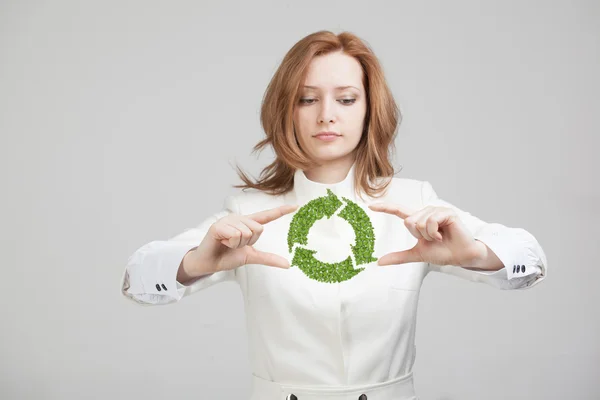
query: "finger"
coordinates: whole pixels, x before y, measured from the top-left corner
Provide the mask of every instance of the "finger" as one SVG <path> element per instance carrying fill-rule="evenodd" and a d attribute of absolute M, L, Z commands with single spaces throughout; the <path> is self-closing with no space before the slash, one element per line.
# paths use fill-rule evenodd
<path fill-rule="evenodd" d="M 418 239 L 425 239 L 420 229 L 416 226 L 421 217 L 430 213 L 433 208 L 434 207 L 428 206 L 416 212 L 409 217 L 404 220 L 404 224 L 412 235 Z"/>
<path fill-rule="evenodd" d="M 252 235 L 252 231 L 240 220 L 233 220 L 227 223 L 229 224 L 229 225 L 237 229 L 241 233 L 239 239 L 239 243 L 238 241 L 237 247 L 242 247 L 246 246 L 249 240 L 251 239 Z"/>
<path fill-rule="evenodd" d="M 415 262 L 421 262 L 422 258 L 415 246 L 411 249 L 395 252 L 389 253 L 378 259 L 378 265 L 383 266 L 388 265 L 392 265 L 408 263 Z"/>
<path fill-rule="evenodd" d="M 402 205 L 389 203 L 376 203 L 368 206 L 374 211 L 382 212 L 397 216 L 403 219 L 407 218 L 414 214 L 415 210 Z"/>
<path fill-rule="evenodd" d="M 443 237 L 440 231 L 440 227 L 445 225 L 445 224 L 453 215 L 453 211 L 446 209 L 438 209 L 438 211 L 428 219 L 427 226 L 427 231 L 429 232 L 430 236 L 441 242 L 443 241 Z"/>
<path fill-rule="evenodd" d="M 264 226 L 257 222 L 247 217 L 247 216 L 242 215 L 238 218 L 251 230 L 252 234 L 251 238 L 248 240 L 247 245 L 251 246 L 257 241 L 264 230 Z"/>
<path fill-rule="evenodd" d="M 239 247 L 239 243 L 241 239 L 241 232 L 238 230 L 230 226 L 230 227 L 234 229 L 233 233 L 226 238 L 221 240 L 221 244 L 222 243 L 229 247 L 233 249 L 235 249 Z"/>
<path fill-rule="evenodd" d="M 227 224 L 223 224 L 218 227 L 218 231 L 216 233 L 217 237 L 221 237 L 220 242 L 224 245 L 231 248 L 238 248 L 239 240 L 241 236 L 241 232 L 233 226 Z"/>
<path fill-rule="evenodd" d="M 281 217 L 294 211 L 298 208 L 298 205 L 285 205 L 273 208 L 268 210 L 262 211 L 248 215 L 246 216 L 261 224 L 265 224 Z"/>
<path fill-rule="evenodd" d="M 291 266 L 285 258 L 275 254 L 261 251 L 254 248 L 250 246 L 248 246 L 247 260 L 246 264 L 260 264 L 287 269 Z"/>
<path fill-rule="evenodd" d="M 420 231 L 416 228 L 416 222 L 410 222 L 407 220 L 405 220 L 405 225 L 406 227 L 413 236 L 418 239 L 422 239 L 424 237 L 423 236 Z"/>
<path fill-rule="evenodd" d="M 431 233 L 428 230 L 428 224 L 431 217 L 435 215 L 437 211 L 436 209 L 430 209 L 421 215 L 415 225 L 416 229 L 420 232 L 425 239 L 429 241 L 433 241 L 434 240 Z M 437 233 L 437 223 L 435 232 Z"/>

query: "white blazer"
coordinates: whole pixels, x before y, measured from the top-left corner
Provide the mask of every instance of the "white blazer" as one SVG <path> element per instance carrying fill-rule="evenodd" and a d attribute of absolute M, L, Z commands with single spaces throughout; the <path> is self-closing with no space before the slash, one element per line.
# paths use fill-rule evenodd
<path fill-rule="evenodd" d="M 217 283 L 228 281 L 238 282 L 243 296 L 246 315 L 252 382 L 251 400 L 400 400 L 417 399 L 414 389 L 412 371 L 416 353 L 415 342 L 416 313 L 421 283 L 430 271 L 442 272 L 502 289 L 528 289 L 541 282 L 546 276 L 547 263 L 545 253 L 533 235 L 521 228 L 512 228 L 496 223 L 487 223 L 439 198 L 429 182 L 394 177 L 386 195 L 376 199 L 363 195 L 365 202 L 354 193 L 354 164 L 345 180 L 335 184 L 324 184 L 310 181 L 300 169 L 294 175 L 294 190 L 284 195 L 274 196 L 255 190 L 243 190 L 225 199 L 224 209 L 207 218 L 198 226 L 167 240 L 152 241 L 137 249 L 130 257 L 122 277 L 121 292 L 126 298 L 144 306 L 170 304 Z M 402 204 L 415 210 L 431 205 L 453 207 L 474 237 L 487 245 L 502 261 L 505 267 L 497 271 L 475 271 L 456 266 L 415 263 L 398 266 L 378 266 L 376 260 L 389 252 L 408 249 L 418 243 L 398 217 L 370 210 L 366 205 L 382 201 Z M 298 210 L 267 224 L 255 247 L 287 258 L 293 266 L 287 269 L 252 264 L 203 276 L 187 286 L 176 281 L 178 267 L 187 251 L 198 245 L 212 224 L 229 213 L 249 214 L 279 206 L 285 204 L 299 204 Z"/>

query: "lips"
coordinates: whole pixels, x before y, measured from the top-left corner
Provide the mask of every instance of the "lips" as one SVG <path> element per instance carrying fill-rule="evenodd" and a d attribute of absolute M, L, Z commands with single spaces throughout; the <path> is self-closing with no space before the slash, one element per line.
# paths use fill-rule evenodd
<path fill-rule="evenodd" d="M 321 132 L 317 134 L 316 137 L 332 137 L 341 136 L 335 132 Z"/>
<path fill-rule="evenodd" d="M 321 132 L 314 136 L 314 137 L 320 141 L 325 142 L 333 142 L 337 140 L 337 138 L 342 136 L 334 132 Z"/>

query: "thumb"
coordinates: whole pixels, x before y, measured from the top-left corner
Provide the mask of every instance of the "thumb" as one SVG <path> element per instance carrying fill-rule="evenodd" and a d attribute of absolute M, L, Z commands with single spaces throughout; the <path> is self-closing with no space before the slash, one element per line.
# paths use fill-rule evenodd
<path fill-rule="evenodd" d="M 415 262 L 419 262 L 423 259 L 415 247 L 410 249 L 396 252 L 389 253 L 378 259 L 378 265 L 382 266 L 387 265 L 401 264 Z"/>
<path fill-rule="evenodd" d="M 247 251 L 246 264 L 259 264 L 286 269 L 290 267 L 288 260 L 281 256 L 271 253 L 258 250 L 251 246 L 246 246 Z"/>

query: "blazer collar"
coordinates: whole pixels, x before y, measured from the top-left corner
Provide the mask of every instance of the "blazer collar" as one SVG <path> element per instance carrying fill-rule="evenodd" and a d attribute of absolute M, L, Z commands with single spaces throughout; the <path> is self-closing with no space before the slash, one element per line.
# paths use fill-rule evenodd
<path fill-rule="evenodd" d="M 303 170 L 297 169 L 294 174 L 294 190 L 297 204 L 301 206 L 309 201 L 318 197 L 328 196 L 328 189 L 335 194 L 338 198 L 345 197 L 352 200 L 356 199 L 354 179 L 356 162 L 354 162 L 345 178 L 341 182 L 325 184 L 313 181 L 307 178 Z"/>

